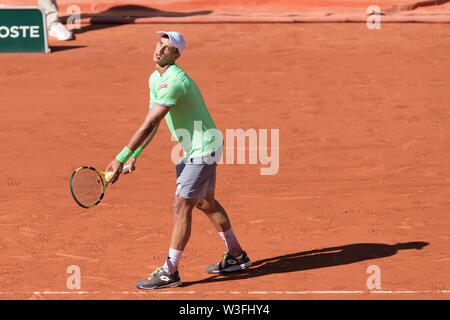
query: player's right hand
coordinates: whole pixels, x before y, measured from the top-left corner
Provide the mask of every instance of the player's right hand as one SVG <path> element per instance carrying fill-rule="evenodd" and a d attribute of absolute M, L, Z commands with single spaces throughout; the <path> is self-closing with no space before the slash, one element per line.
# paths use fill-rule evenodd
<path fill-rule="evenodd" d="M 127 174 L 134 172 L 135 168 L 136 170 L 135 162 L 136 164 L 136 159 L 134 157 L 130 157 L 125 163 L 124 167 L 128 167 L 129 168 L 122 173 Z"/>

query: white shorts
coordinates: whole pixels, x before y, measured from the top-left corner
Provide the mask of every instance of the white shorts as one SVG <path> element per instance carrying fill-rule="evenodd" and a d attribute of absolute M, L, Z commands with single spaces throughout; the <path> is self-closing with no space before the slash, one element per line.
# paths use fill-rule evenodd
<path fill-rule="evenodd" d="M 216 177 L 216 170 L 217 164 L 215 159 L 220 159 L 222 152 L 222 147 L 217 150 L 209 154 L 203 156 L 192 158 L 186 158 L 181 160 L 176 164 L 177 184 L 177 188 L 175 194 L 187 199 L 195 199 L 204 198 L 207 193 L 215 189 Z"/>

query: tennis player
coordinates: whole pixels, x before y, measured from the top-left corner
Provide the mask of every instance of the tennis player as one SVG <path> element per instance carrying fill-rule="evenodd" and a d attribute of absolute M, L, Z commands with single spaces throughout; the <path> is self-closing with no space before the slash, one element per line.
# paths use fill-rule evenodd
<path fill-rule="evenodd" d="M 155 289 L 181 286 L 181 282 L 178 270 L 178 265 L 189 239 L 191 231 L 192 212 L 195 206 L 206 214 L 224 241 L 228 251 L 219 263 L 211 265 L 206 268 L 207 273 L 217 274 L 238 271 L 251 266 L 251 261 L 240 245 L 231 226 L 227 213 L 215 198 L 216 167 L 223 150 L 223 141 L 208 111 L 202 96 L 195 82 L 175 63 L 185 47 L 185 40 L 179 32 L 170 32 L 158 31 L 159 38 L 152 58 L 156 64 L 156 69 L 149 78 L 150 98 L 149 111 L 143 123 L 132 137 L 128 144 L 106 168 L 106 172 L 114 171 L 109 183 L 115 183 L 122 172 L 124 164 L 130 167 L 124 174 L 134 172 L 136 160 L 144 148 L 150 143 L 158 128 L 160 122 L 164 117 L 170 131 L 183 147 L 184 158 L 176 164 L 177 184 L 173 205 L 174 222 L 170 247 L 168 256 L 163 266 L 158 268 L 147 278 L 136 282 L 136 286 L 141 289 Z"/>

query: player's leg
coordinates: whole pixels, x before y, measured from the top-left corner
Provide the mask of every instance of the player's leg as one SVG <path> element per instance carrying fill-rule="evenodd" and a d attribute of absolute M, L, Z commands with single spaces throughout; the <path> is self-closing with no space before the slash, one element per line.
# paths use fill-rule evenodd
<path fill-rule="evenodd" d="M 246 253 L 241 247 L 233 230 L 228 216 L 225 210 L 215 198 L 214 193 L 214 189 L 208 192 L 206 196 L 197 202 L 196 207 L 206 214 L 224 241 L 228 250 L 224 255 L 222 259 L 219 263 L 208 266 L 206 269 L 208 273 L 226 273 L 241 270 L 251 266 L 251 262 Z"/>
<path fill-rule="evenodd" d="M 198 200 L 199 199 L 185 199 L 180 195 L 176 195 L 174 199 L 173 206 L 173 213 L 174 221 L 172 234 L 171 243 L 170 247 L 176 250 L 183 251 L 187 244 L 190 237 L 191 231 L 192 215 L 192 211 Z"/>
<path fill-rule="evenodd" d="M 195 166 L 191 161 L 181 160 L 176 166 L 177 178 L 177 186 L 173 206 L 173 211 L 174 221 L 172 233 L 172 238 L 168 256 L 163 267 L 159 268 L 147 279 L 141 280 L 136 283 L 136 286 L 141 289 L 151 289 L 181 286 L 181 282 L 178 271 L 178 264 L 181 258 L 184 249 L 189 239 L 191 231 L 192 211 L 198 199 L 203 198 L 206 194 L 209 179 L 213 173 L 213 167 L 201 164 Z"/>
<path fill-rule="evenodd" d="M 164 267 L 157 268 L 156 271 L 151 274 L 149 278 L 136 282 L 136 286 L 141 289 L 153 289 L 175 287 L 181 285 L 181 280 L 178 271 L 178 265 L 191 234 L 192 212 L 198 199 L 187 199 L 178 194 L 175 196 L 173 204 L 173 215 L 174 219 L 172 233 L 172 238 L 168 256 L 163 266 Z"/>
<path fill-rule="evenodd" d="M 225 232 L 231 228 L 231 224 L 228 216 L 225 210 L 215 198 L 214 195 L 214 190 L 207 192 L 207 196 L 201 199 L 197 202 L 196 207 L 206 214 L 215 228 L 217 232 Z"/>
<path fill-rule="evenodd" d="M 181 261 L 182 254 L 189 240 L 191 232 L 192 216 L 192 211 L 198 199 L 187 199 L 178 194 L 175 196 L 173 206 L 173 214 L 174 218 L 171 242 L 168 256 L 164 265 L 164 269 L 172 275 L 177 272 L 180 259 Z"/>

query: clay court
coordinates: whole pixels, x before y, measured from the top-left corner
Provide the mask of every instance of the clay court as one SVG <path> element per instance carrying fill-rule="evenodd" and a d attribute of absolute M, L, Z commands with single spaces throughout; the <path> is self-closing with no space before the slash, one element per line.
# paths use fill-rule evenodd
<path fill-rule="evenodd" d="M 450 31 L 447 23 L 385 23 L 380 30 L 369 30 L 365 23 L 281 23 L 83 24 L 72 42 L 66 43 L 50 40 L 51 54 L 4 54 L 0 56 L 0 112 L 2 163 L 0 174 L 0 299 L 394 299 L 450 299 L 450 244 L 448 212 L 450 208 L 450 113 L 449 109 Z M 207 218 L 199 211 L 194 211 L 192 235 L 180 265 L 183 287 L 141 292 L 133 284 L 159 267 L 166 257 L 172 225 L 172 202 L 175 189 L 175 168 L 169 157 L 174 144 L 164 123 L 137 163 L 137 172 L 124 176 L 107 190 L 104 200 L 96 207 L 88 210 L 77 207 L 68 189 L 71 172 L 83 164 L 103 170 L 127 142 L 146 115 L 149 100 L 148 77 L 155 68 L 151 58 L 158 30 L 177 30 L 184 34 L 188 45 L 177 63 L 198 83 L 218 129 L 279 129 L 279 172 L 274 175 L 260 175 L 261 164 L 219 164 L 216 196 L 229 213 L 236 235 L 254 263 L 250 270 L 229 276 L 211 276 L 204 272 L 205 266 L 217 262 L 226 248 Z M 67 289 L 67 268 L 73 264 L 81 268 L 81 289 Z M 372 290 L 367 287 L 368 266 L 379 266 L 382 287 Z"/>

